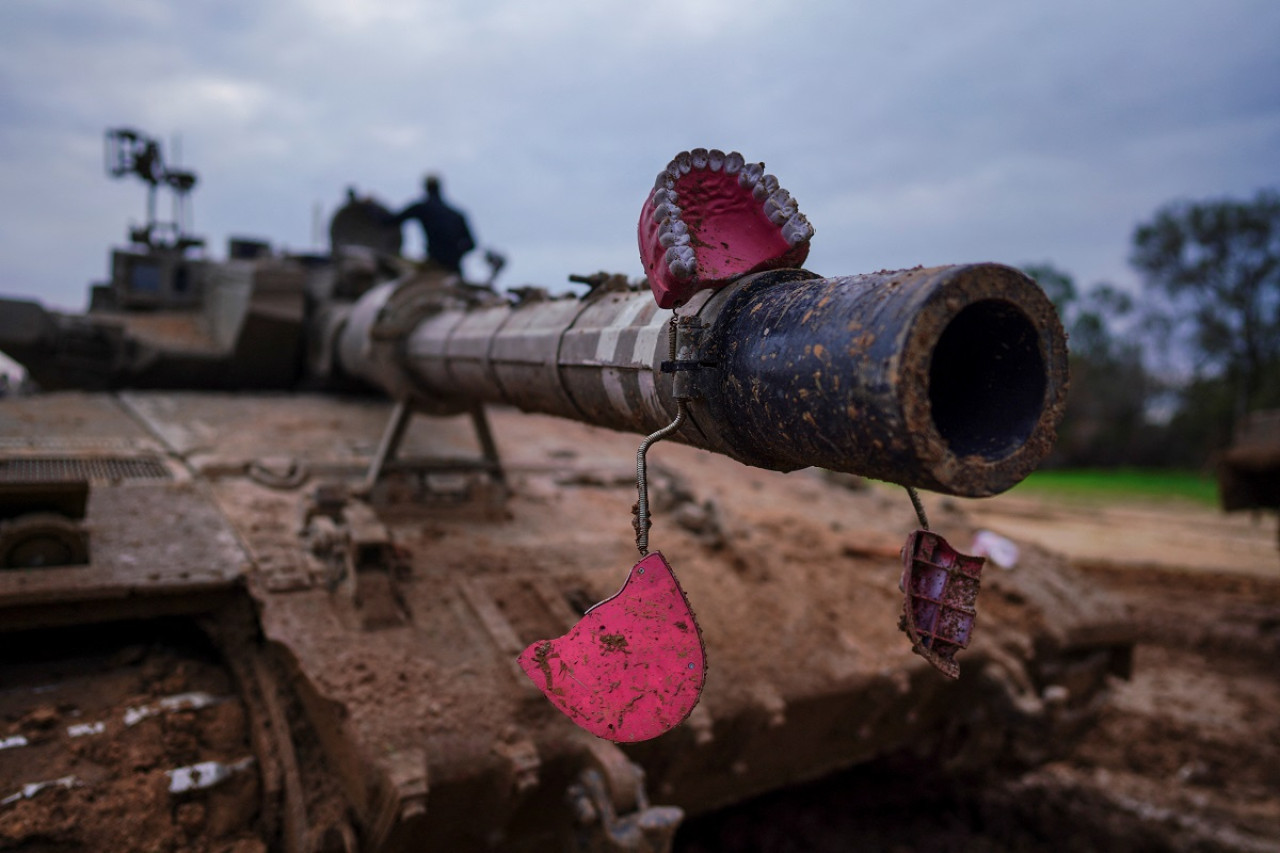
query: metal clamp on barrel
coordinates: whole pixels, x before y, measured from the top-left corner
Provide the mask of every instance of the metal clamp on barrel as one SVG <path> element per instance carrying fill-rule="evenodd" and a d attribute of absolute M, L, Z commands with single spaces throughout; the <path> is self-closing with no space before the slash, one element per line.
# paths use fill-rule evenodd
<path fill-rule="evenodd" d="M 679 405 L 686 402 L 697 396 L 694 391 L 692 374 L 699 370 L 716 366 L 714 362 L 701 358 L 702 337 L 706 327 L 698 317 L 673 315 L 671 326 L 671 354 L 669 359 L 660 363 L 660 372 L 673 375 L 673 396 Z"/>

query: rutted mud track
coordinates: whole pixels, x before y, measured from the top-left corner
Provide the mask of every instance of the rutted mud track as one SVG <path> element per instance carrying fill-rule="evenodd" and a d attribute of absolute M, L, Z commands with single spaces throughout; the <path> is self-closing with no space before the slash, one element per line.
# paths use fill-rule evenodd
<path fill-rule="evenodd" d="M 1246 575 L 1077 561 L 1093 580 L 1125 600 L 1139 633 L 1131 679 L 1116 679 L 1095 726 L 1061 756 L 1036 768 L 937 766 L 910 755 L 896 755 L 830 779 L 692 820 L 683 828 L 677 848 L 687 853 L 746 851 L 940 850 L 945 851 L 1095 850 L 1180 851 L 1280 851 L 1280 583 L 1280 579 Z"/>
<path fill-rule="evenodd" d="M 35 631 L 6 636 L 0 667 L 0 741 L 11 745 L 0 754 L 0 850 L 45 851 L 131 850 L 142 851 L 187 850 L 214 853 L 262 853 L 268 848 L 259 838 L 260 777 L 249 738 L 246 710 L 230 675 L 204 637 L 190 623 L 142 622 L 101 627 Z"/>

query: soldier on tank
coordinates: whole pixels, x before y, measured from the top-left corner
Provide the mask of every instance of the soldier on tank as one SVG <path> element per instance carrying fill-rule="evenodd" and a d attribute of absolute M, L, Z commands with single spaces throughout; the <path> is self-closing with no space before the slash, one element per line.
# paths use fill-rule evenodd
<path fill-rule="evenodd" d="M 439 176 L 431 174 L 424 178 L 425 197 L 411 204 L 396 215 L 393 222 L 399 225 L 410 219 L 418 219 L 424 231 L 427 260 L 451 272 L 460 273 L 461 259 L 476 246 L 465 215 L 445 202 L 441 196 Z"/>

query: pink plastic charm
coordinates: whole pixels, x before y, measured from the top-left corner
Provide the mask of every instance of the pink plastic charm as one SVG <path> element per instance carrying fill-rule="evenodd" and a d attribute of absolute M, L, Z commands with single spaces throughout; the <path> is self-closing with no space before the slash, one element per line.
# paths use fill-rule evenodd
<path fill-rule="evenodd" d="M 747 163 L 740 154 L 698 148 L 678 154 L 658 176 L 642 208 L 637 230 L 641 260 L 659 306 L 667 309 L 681 304 L 699 290 L 721 287 L 740 276 L 757 271 L 800 266 L 807 257 L 814 230 L 791 197 L 774 176 L 764 174 L 763 163 Z"/>
<path fill-rule="evenodd" d="M 948 677 L 959 678 L 960 668 L 953 655 L 968 645 L 976 616 L 976 601 L 984 558 L 959 554 L 941 536 L 925 530 L 916 530 L 908 539 L 902 550 L 904 569 L 899 589 L 906 594 L 900 627 L 907 633 L 913 644 L 913 650 Z"/>
<path fill-rule="evenodd" d="M 614 742 L 637 742 L 660 736 L 682 722 L 696 706 L 705 680 L 706 658 L 699 628 L 687 600 L 669 565 L 659 552 L 651 552 L 634 566 L 619 593 L 592 607 L 565 636 L 532 644 L 518 657 L 521 667 L 553 704 L 589 733 Z"/>

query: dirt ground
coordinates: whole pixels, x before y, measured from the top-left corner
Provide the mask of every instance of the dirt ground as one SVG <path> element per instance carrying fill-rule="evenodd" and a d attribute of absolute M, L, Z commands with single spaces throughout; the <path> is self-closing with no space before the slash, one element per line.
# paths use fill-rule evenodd
<path fill-rule="evenodd" d="M 1154 566 L 1168 569 L 1252 575 L 1261 578 L 1280 579 L 1280 552 L 1277 548 L 1277 520 L 1275 514 L 1226 513 L 1183 500 L 1093 504 L 1077 500 L 1052 500 L 1015 494 L 980 500 L 955 501 L 987 527 L 1006 536 L 1035 542 L 1067 556 L 1082 565 Z"/>
<path fill-rule="evenodd" d="M 931 517 L 958 529 L 964 516 L 1028 549 L 1035 544 L 1061 553 L 1126 604 L 1139 636 L 1131 678 L 1114 680 L 1094 728 L 1035 767 L 946 765 L 908 754 L 893 754 L 828 779 L 687 820 L 676 841 L 681 853 L 752 851 L 950 850 L 963 851 L 1075 850 L 1280 851 L 1280 556 L 1275 549 L 1275 518 L 1255 520 L 1180 504 L 1090 508 L 1009 496 L 976 503 L 925 495 Z M 192 631 L 178 629 L 107 638 L 86 631 L 25 634 L 0 650 L 0 802 L 19 795 L 0 812 L 0 850 L 49 851 L 136 849 L 252 853 L 268 849 L 257 804 L 266 769 L 242 763 L 252 754 L 246 704 L 232 697 L 231 677 Z M 896 533 L 874 542 L 865 528 L 910 529 L 910 511 L 899 488 L 858 500 L 865 518 L 828 503 L 817 479 L 797 478 L 788 493 L 804 507 L 807 524 L 790 530 L 768 520 L 779 511 L 769 490 L 749 488 L 755 474 L 723 473 L 666 447 L 661 459 L 681 458 L 707 494 L 735 494 L 727 528 L 753 530 L 752 548 L 782 555 L 802 569 L 834 554 L 892 566 L 900 538 Z M 622 467 L 621 479 L 600 478 L 588 438 L 559 424 L 539 432 L 523 416 L 518 428 L 498 429 L 500 437 L 519 436 L 519 446 L 502 449 L 521 482 L 521 516 L 493 531 L 494 541 L 471 546 L 485 553 L 527 553 L 527 542 L 545 535 L 550 500 L 570 486 L 561 478 L 569 465 L 593 475 L 570 506 L 604 508 L 623 525 L 632 499 L 626 453 L 600 454 Z M 655 482 L 655 501 L 665 491 L 675 496 L 660 508 L 663 541 L 687 537 L 681 553 L 696 554 L 698 541 L 724 535 L 713 507 L 678 498 L 679 487 Z M 204 761 L 216 761 L 230 776 L 222 785 L 173 790 L 174 780 Z M 768 579 L 750 578 L 725 585 L 719 595 L 764 584 Z M 907 654 L 890 618 L 880 630 L 892 637 L 898 656 Z M 175 700 L 194 694 L 213 700 L 198 710 Z M 300 754 L 308 793 L 324 767 L 309 773 Z M 461 564 L 476 563 L 474 552 L 449 554 Z M 32 795 L 24 787 L 34 782 L 54 783 Z M 743 611 L 762 621 L 770 615 L 744 605 Z M 698 560 L 690 560 L 687 578 L 698 579 Z"/>
<path fill-rule="evenodd" d="M 175 622 L 120 629 L 78 628 L 38 631 L 10 637 L 0 654 L 0 742 L 9 744 L 0 754 L 0 849 L 45 853 L 94 850 L 189 851 L 196 853 L 266 853 L 255 826 L 260 802 L 258 770 L 248 738 L 245 710 L 229 675 L 203 637 L 189 625 Z"/>
<path fill-rule="evenodd" d="M 678 849 L 686 853 L 729 851 L 943 850 L 948 851 L 1094 850 L 1187 851 L 1280 851 L 1280 579 L 1274 517 L 1255 519 L 1176 502 L 1101 507 L 1004 496 L 990 501 L 954 501 L 984 527 L 1021 543 L 1037 543 L 1059 551 L 1125 602 L 1139 633 L 1131 679 L 1116 679 L 1096 726 L 1061 759 L 1025 772 L 944 772 L 909 756 L 893 756 L 834 778 L 690 821 L 680 833 Z M 928 507 L 950 506 L 948 499 L 930 496 Z"/>

